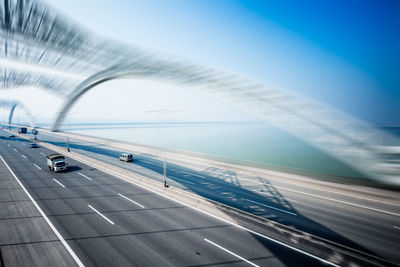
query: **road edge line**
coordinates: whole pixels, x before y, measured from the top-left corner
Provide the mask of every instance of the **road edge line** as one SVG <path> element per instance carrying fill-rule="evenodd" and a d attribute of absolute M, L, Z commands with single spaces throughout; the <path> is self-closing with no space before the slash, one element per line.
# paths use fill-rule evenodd
<path fill-rule="evenodd" d="M 72 249 L 58 231 L 46 215 L 24 186 L 9 166 L 1 155 L 0 154 L 0 158 L 10 172 L 17 181 L 34 205 L 50 227 L 62 243 L 74 260 L 77 264 L 78 266 L 83 267 L 85 266 L 78 257 Z"/>

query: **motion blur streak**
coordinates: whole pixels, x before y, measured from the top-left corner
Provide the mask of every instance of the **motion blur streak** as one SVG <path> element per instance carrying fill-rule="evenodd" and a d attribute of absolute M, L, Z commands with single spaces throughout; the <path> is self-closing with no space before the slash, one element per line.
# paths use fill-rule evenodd
<path fill-rule="evenodd" d="M 10 110 L 8 122 L 9 125 L 12 124 L 12 120 L 14 112 L 14 111 L 17 107 L 17 106 L 23 110 L 25 110 L 24 111 L 30 119 L 31 121 L 30 125 L 31 127 L 35 127 L 35 121 L 36 121 L 34 117 L 27 107 L 26 107 L 21 103 L 17 101 L 13 101 L 3 100 L 0 99 L 0 108 L 8 109 Z"/>
<path fill-rule="evenodd" d="M 0 6 L 1 35 L 0 53 L 2 58 L 11 61 L 22 62 L 45 69 L 68 73 L 72 75 L 77 74 L 88 78 L 82 79 L 72 79 L 67 75 L 63 77 L 46 73 L 42 74 L 25 69 L 3 67 L 0 74 L 2 89 L 30 85 L 41 87 L 65 100 L 53 123 L 52 130 L 56 131 L 72 106 L 85 92 L 106 81 L 122 77 L 135 77 L 166 81 L 185 86 L 233 104 L 255 116 L 298 137 L 328 153 L 381 183 L 400 185 L 399 162 L 394 156 L 399 153 L 398 147 L 381 147 L 379 140 L 383 138 L 396 140 L 396 138 L 348 115 L 301 96 L 296 95 L 279 88 L 211 68 L 185 62 L 134 47 L 127 46 L 98 36 L 68 21 L 39 1 L 4 0 Z"/>

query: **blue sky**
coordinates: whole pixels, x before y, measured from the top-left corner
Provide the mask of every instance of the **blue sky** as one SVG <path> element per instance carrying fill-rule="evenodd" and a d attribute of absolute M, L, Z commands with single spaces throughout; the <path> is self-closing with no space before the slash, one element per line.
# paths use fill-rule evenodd
<path fill-rule="evenodd" d="M 245 75 L 269 83 L 276 84 L 294 92 L 302 94 L 379 125 L 400 125 L 400 15 L 400 1 L 341 1 L 306 0 L 300 1 L 274 1 L 194 0 L 143 1 L 121 0 L 108 1 L 88 0 L 51 0 L 51 5 L 94 32 L 131 44 L 149 48 L 175 56 Z"/>

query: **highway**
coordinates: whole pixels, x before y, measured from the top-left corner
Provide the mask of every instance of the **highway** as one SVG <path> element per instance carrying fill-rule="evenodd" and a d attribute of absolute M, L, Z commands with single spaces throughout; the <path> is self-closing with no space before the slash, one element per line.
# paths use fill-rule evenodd
<path fill-rule="evenodd" d="M 10 208 L 2 209 L 0 221 L 0 248 L 1 264 L 5 266 L 32 266 L 47 263 L 69 266 L 74 260 L 77 265 L 94 266 L 207 266 L 218 265 L 241 266 L 317 266 L 323 264 L 322 260 L 269 239 L 233 225 L 156 194 L 68 158 L 69 171 L 64 173 L 52 173 L 47 168 L 45 158 L 51 151 L 43 147 L 34 149 L 29 148 L 28 141 L 17 137 L 9 138 L 7 132 L 1 131 L 0 136 L 1 173 L 0 182 L 2 193 L 1 206 Z M 34 202 L 44 213 L 38 215 Z M 53 227 L 49 228 L 44 219 L 49 221 Z M 40 220 L 36 224 L 31 221 Z M 53 249 L 47 249 L 45 244 Z"/>
<path fill-rule="evenodd" d="M 272 174 L 268 175 L 256 174 L 247 171 L 211 166 L 201 163 L 191 162 L 179 164 L 168 163 L 168 183 L 179 188 L 190 191 L 207 198 L 232 206 L 263 217 L 370 254 L 400 263 L 400 192 L 362 186 L 338 184 L 310 179 L 291 179 L 290 175 Z M 162 162 L 153 155 L 136 151 L 126 151 L 134 153 L 135 159 L 133 163 L 118 162 L 118 156 L 122 151 L 99 143 L 70 139 L 70 146 L 73 150 L 97 159 L 146 176 L 162 182 Z M 65 138 L 41 131 L 40 139 L 62 147 L 66 147 Z"/>

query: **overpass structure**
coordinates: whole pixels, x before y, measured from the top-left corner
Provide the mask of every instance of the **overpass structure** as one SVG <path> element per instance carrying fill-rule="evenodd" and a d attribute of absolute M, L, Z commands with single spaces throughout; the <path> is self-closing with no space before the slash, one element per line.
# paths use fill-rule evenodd
<path fill-rule="evenodd" d="M 384 168 L 386 162 L 379 147 L 380 140 L 394 137 L 342 112 L 284 89 L 238 75 L 186 62 L 101 37 L 68 20 L 58 12 L 42 2 L 30 0 L 3 0 L 0 5 L 0 55 L 2 64 L 0 66 L 0 86 L 2 91 L 24 86 L 37 86 L 63 99 L 63 104 L 55 115 L 51 130 L 57 131 L 67 116 L 70 109 L 81 96 L 98 85 L 107 81 L 123 77 L 131 77 L 141 79 L 159 80 L 178 85 L 188 90 L 194 90 L 230 103 L 264 121 L 306 141 L 379 182 L 400 185 L 400 173 L 391 172 Z M 10 124 L 13 117 L 10 113 Z"/>

